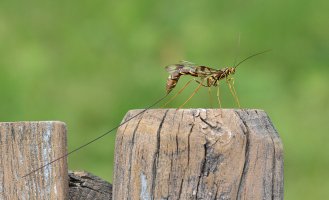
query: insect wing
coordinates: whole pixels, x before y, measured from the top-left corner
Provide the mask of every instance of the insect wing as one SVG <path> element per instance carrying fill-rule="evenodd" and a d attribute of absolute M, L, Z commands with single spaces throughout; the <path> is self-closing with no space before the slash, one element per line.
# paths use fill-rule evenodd
<path fill-rule="evenodd" d="M 175 64 L 169 65 L 165 67 L 166 71 L 171 74 L 172 73 L 184 71 L 195 71 L 195 66 L 190 63 L 183 63 L 185 64 L 181 63 L 183 64 Z"/>
<path fill-rule="evenodd" d="M 181 64 L 185 66 L 195 66 L 195 64 L 189 61 L 183 60 L 181 60 L 180 63 Z"/>
<path fill-rule="evenodd" d="M 179 65 L 177 64 L 171 64 L 173 65 L 169 65 L 165 67 L 165 70 L 169 73 L 171 74 L 172 73 L 179 71 L 179 69 L 183 68 Z"/>

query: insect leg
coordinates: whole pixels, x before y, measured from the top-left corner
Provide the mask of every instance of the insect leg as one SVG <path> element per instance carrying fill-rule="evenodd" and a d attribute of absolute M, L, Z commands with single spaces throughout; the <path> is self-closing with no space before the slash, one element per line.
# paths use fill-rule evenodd
<path fill-rule="evenodd" d="M 208 81 L 207 85 L 204 85 L 203 82 L 197 81 L 199 80 L 194 79 L 196 82 L 200 84 L 204 87 L 208 87 L 208 91 L 210 102 L 211 107 L 213 107 L 213 103 L 212 101 L 213 97 L 212 99 L 211 89 L 211 85 Z M 210 79 L 205 79 L 208 80 Z"/>
<path fill-rule="evenodd" d="M 238 96 L 236 90 L 234 86 L 234 80 L 232 85 L 233 91 L 235 95 L 236 101 L 239 107 L 240 109 L 241 107 Z"/>
<path fill-rule="evenodd" d="M 204 85 L 203 82 L 197 81 L 199 80 L 194 79 L 197 83 L 201 84 L 201 86 L 205 87 L 209 87 L 211 86 Z"/>
<path fill-rule="evenodd" d="M 185 84 L 183 88 L 182 88 L 172 97 L 163 105 L 160 107 L 164 107 L 174 100 L 186 87 L 190 84 L 193 79 L 190 80 Z"/>
<path fill-rule="evenodd" d="M 230 91 L 236 102 L 239 108 L 241 108 L 239 100 L 237 96 L 237 95 L 234 85 L 234 80 L 231 76 L 230 78 L 226 78 L 226 80 L 228 84 Z"/>
<path fill-rule="evenodd" d="M 220 86 L 218 83 L 217 90 L 217 98 L 220 110 L 222 106 L 221 105 L 220 94 L 220 90 L 219 86 Z"/>
<path fill-rule="evenodd" d="M 202 81 L 194 91 L 190 97 L 177 109 L 181 109 L 192 97 L 196 94 L 203 84 Z"/>
<path fill-rule="evenodd" d="M 222 113 L 222 109 L 220 108 L 222 108 L 221 104 L 220 95 L 220 87 L 219 89 L 220 85 L 218 83 L 217 88 L 217 98 L 219 106 L 220 112 L 220 116 L 222 117 L 223 116 Z"/>
<path fill-rule="evenodd" d="M 213 101 L 212 98 L 213 100 L 211 92 L 211 87 L 208 87 L 208 91 L 210 102 L 211 108 L 213 108 Z"/>

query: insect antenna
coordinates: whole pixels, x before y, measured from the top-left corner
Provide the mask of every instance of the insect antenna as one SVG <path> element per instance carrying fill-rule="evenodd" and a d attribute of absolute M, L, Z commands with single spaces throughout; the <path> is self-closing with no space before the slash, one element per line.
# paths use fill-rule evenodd
<path fill-rule="evenodd" d="M 241 39 L 241 34 L 239 31 L 237 45 L 235 51 L 235 57 L 233 65 L 234 67 L 237 61 L 237 58 L 239 54 Z"/>
<path fill-rule="evenodd" d="M 123 125 L 140 115 L 148 110 L 160 102 L 168 96 L 168 94 L 165 95 L 165 96 L 159 99 L 154 103 L 140 112 L 130 118 L 118 125 L 106 132 L 92 140 L 88 142 L 65 154 L 53 160 L 30 172 L 21 177 L 22 178 L 24 178 L 44 168 L 61 159 L 65 158 L 75 152 L 81 149 L 98 140 L 102 138 L 108 134 L 112 132 L 118 128 Z"/>
<path fill-rule="evenodd" d="M 262 52 L 256 53 L 246 58 L 241 61 L 236 65 L 234 67 L 235 69 L 241 64 L 245 61 L 251 58 L 264 53 L 271 51 L 271 49 L 263 51 Z"/>

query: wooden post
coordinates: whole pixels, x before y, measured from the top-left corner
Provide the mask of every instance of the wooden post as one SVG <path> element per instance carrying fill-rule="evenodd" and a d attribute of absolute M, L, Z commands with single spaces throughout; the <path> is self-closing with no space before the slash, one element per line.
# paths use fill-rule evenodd
<path fill-rule="evenodd" d="M 0 199 L 67 199 L 68 189 L 68 172 L 66 159 L 62 159 L 24 178 L 20 178 L 35 169 L 49 162 L 58 157 L 63 155 L 67 152 L 66 145 L 66 128 L 65 123 L 49 121 L 47 122 L 16 122 L 0 123 Z"/>
<path fill-rule="evenodd" d="M 118 129 L 115 152 L 115 167 L 113 187 L 113 199 L 216 199 L 283 199 L 283 146 L 278 134 L 266 113 L 262 110 L 218 109 L 158 109 L 148 111 L 142 115 L 132 120 Z M 133 110 L 128 112 L 124 120 L 128 119 L 142 110 Z"/>

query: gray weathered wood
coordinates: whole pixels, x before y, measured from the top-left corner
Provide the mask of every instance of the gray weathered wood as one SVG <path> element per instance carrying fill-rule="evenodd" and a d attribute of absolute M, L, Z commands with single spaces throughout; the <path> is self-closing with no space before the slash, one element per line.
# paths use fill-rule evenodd
<path fill-rule="evenodd" d="M 47 122 L 14 122 L 0 123 L 0 199 L 12 200 L 13 199 L 66 199 L 68 191 L 68 176 L 66 159 L 62 159 L 27 177 L 21 178 L 22 176 L 62 155 L 66 154 L 66 127 L 64 123 L 60 122 L 49 121 Z"/>
<path fill-rule="evenodd" d="M 159 109 L 150 110 L 119 128 L 117 134 L 115 152 L 115 168 L 113 186 L 113 199 L 254 199 L 283 199 L 283 147 L 279 136 L 266 113 L 262 110 L 218 109 Z M 128 119 L 142 110 L 133 110 L 128 112 L 124 120 Z"/>
<path fill-rule="evenodd" d="M 111 200 L 112 198 L 112 185 L 98 177 L 95 176 L 87 172 L 81 171 L 75 171 L 73 172 L 69 172 L 69 200 L 82 200 L 80 199 L 87 200 Z"/>

